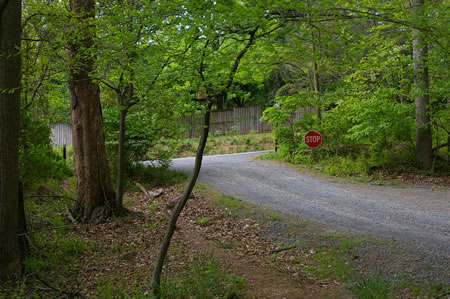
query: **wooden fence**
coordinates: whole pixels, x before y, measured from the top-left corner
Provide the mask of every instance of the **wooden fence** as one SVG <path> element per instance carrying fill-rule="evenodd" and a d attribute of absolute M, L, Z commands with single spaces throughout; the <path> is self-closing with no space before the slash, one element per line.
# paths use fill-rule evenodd
<path fill-rule="evenodd" d="M 234 108 L 232 109 L 212 111 L 211 115 L 210 132 L 215 135 L 221 135 L 226 133 L 233 132 L 236 134 L 247 134 L 253 131 L 260 133 L 268 132 L 272 132 L 272 126 L 266 121 L 261 121 L 262 112 L 260 107 L 256 106 L 252 107 Z M 197 137 L 200 135 L 202 120 L 203 120 L 202 115 L 186 116 L 186 137 Z M 304 110 L 298 110 L 291 118 L 291 120 L 299 120 L 303 115 Z"/>
<path fill-rule="evenodd" d="M 50 124 L 51 130 L 52 131 L 51 140 L 53 145 L 56 146 L 72 145 L 72 126 L 67 124 L 57 123 L 53 123 L 55 124 Z"/>
<path fill-rule="evenodd" d="M 272 126 L 265 121 L 261 121 L 262 112 L 260 107 L 255 106 L 253 107 L 246 107 L 212 111 L 211 115 L 210 132 L 215 135 L 221 135 L 232 132 L 236 134 L 247 134 L 253 131 L 260 133 L 268 132 L 272 132 Z M 57 123 L 51 125 L 52 134 L 51 139 L 54 146 L 72 145 L 72 130 L 71 125 Z M 197 137 L 200 135 L 201 127 L 203 119 L 203 115 L 192 115 L 185 118 L 186 137 Z M 291 121 L 300 119 L 303 115 L 304 110 L 299 110 L 291 117 Z"/>

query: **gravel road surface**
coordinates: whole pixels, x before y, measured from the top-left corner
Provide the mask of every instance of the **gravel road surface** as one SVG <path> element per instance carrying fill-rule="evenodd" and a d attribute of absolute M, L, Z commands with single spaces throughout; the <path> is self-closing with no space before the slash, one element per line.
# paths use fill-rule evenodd
<path fill-rule="evenodd" d="M 264 207 L 268 207 L 295 216 L 328 225 L 333 228 L 350 230 L 354 232 L 398 241 L 426 249 L 444 257 L 450 257 L 450 189 L 445 187 L 393 187 L 351 183 L 321 178 L 299 172 L 271 161 L 253 160 L 248 158 L 262 152 L 209 156 L 205 156 L 199 178 L 200 182 L 210 185 L 218 191 Z M 173 159 L 172 169 L 190 174 L 194 164 L 194 158 Z"/>

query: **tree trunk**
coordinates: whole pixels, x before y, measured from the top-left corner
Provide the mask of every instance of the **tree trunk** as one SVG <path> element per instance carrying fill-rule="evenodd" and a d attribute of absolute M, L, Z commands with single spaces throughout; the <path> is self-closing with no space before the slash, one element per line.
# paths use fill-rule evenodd
<path fill-rule="evenodd" d="M 419 168 L 429 170 L 432 166 L 432 136 L 429 111 L 429 93 L 428 95 L 429 82 L 427 60 L 427 45 L 422 32 L 417 29 L 413 29 L 412 33 L 413 37 L 413 55 L 414 83 L 416 90 L 421 93 L 415 97 L 415 103 L 416 136 L 416 162 Z M 414 0 L 413 3 L 416 15 L 420 15 L 424 4 L 424 0 Z"/>
<path fill-rule="evenodd" d="M 30 253 L 29 241 L 26 235 L 28 232 L 27 224 L 26 219 L 24 203 L 24 193 L 23 186 L 21 182 L 19 182 L 19 189 L 18 212 L 19 217 L 18 222 L 18 231 L 19 237 L 18 237 L 20 253 L 21 260 L 24 261 L 25 259 Z"/>
<path fill-rule="evenodd" d="M 204 126 L 199 144 L 198 146 L 193 173 L 189 183 L 175 207 L 169 220 L 167 229 L 163 240 L 161 246 L 153 273 L 151 285 L 152 290 L 155 297 L 159 298 L 160 290 L 160 279 L 163 265 L 170 243 L 172 237 L 176 227 L 176 223 L 179 216 L 191 194 L 192 191 L 196 183 L 201 167 L 204 149 L 208 138 L 210 121 L 211 107 L 212 109 L 212 100 L 208 105 L 204 117 Z"/>
<path fill-rule="evenodd" d="M 19 183 L 18 178 L 18 159 L 20 92 L 21 76 L 21 57 L 18 50 L 20 46 L 21 36 L 21 0 L 0 0 L 0 284 L 10 279 L 15 280 L 19 278 L 21 273 L 21 262 L 18 238 L 18 221 L 19 217 L 18 200 Z"/>
<path fill-rule="evenodd" d="M 319 124 L 320 124 L 321 118 L 321 113 L 320 92 L 319 82 L 317 60 L 316 54 L 317 55 L 316 45 L 315 36 L 314 32 L 312 32 L 312 46 L 313 58 L 312 62 L 313 76 L 313 81 L 314 95 L 316 99 L 317 111 L 317 116 Z"/>
<path fill-rule="evenodd" d="M 73 140 L 74 163 L 76 182 L 77 204 L 72 213 L 82 222 L 88 222 L 100 216 L 110 216 L 114 209 L 115 193 L 112 184 L 106 153 L 104 138 L 99 86 L 90 79 L 89 75 L 93 68 L 94 61 L 89 51 L 93 45 L 92 28 L 87 25 L 88 19 L 94 17 L 94 0 L 70 0 L 70 6 L 74 17 L 78 19 L 79 31 L 75 33 L 68 45 L 67 57 L 70 64 L 69 69 L 69 95 L 71 104 Z M 80 35 L 84 39 L 78 40 Z"/>
<path fill-rule="evenodd" d="M 123 185 L 125 169 L 124 161 L 125 153 L 125 142 L 126 120 L 126 116 L 129 108 L 122 109 L 121 107 L 120 114 L 119 134 L 118 155 L 117 175 L 116 204 L 116 214 L 119 215 L 122 213 L 123 203 Z"/>

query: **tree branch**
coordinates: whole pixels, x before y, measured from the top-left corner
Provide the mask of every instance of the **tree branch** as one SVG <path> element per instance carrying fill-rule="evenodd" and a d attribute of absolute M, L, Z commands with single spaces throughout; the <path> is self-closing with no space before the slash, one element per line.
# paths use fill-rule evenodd
<path fill-rule="evenodd" d="M 232 84 L 234 76 L 237 70 L 239 65 L 242 58 L 253 44 L 256 38 L 256 33 L 260 26 L 256 26 L 250 33 L 250 37 L 248 42 L 247 44 L 236 57 L 232 68 L 230 71 L 225 87 L 225 91 L 228 91 Z"/>
<path fill-rule="evenodd" d="M 441 148 L 442 148 L 449 145 L 449 143 L 445 143 L 443 144 L 442 144 L 432 148 L 432 152 L 434 152 Z"/>

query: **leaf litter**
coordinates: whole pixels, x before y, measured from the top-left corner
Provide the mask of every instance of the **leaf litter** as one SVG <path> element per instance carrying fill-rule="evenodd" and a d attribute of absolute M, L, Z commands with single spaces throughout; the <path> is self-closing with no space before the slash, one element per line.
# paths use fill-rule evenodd
<path fill-rule="evenodd" d="M 177 227 L 163 271 L 163 277 L 176 277 L 182 274 L 185 267 L 204 254 L 210 254 L 228 266 L 230 272 L 244 279 L 245 287 L 240 297 L 247 298 L 304 298 L 341 297 L 346 291 L 335 282 L 321 281 L 301 270 L 296 261 L 309 256 L 307 252 L 282 248 L 270 241 L 261 237 L 261 227 L 255 220 L 232 217 L 225 211 L 197 193 L 193 193 L 178 221 Z M 140 193 L 126 193 L 124 202 L 126 207 L 132 212 L 125 216 L 111 219 L 109 222 L 85 227 L 76 231 L 82 238 L 94 244 L 75 262 L 81 270 L 77 278 L 83 286 L 81 295 L 87 297 L 99 297 L 99 290 L 123 288 L 125 294 L 129 296 L 142 294 L 150 296 L 150 280 L 159 248 L 171 211 L 170 206 L 174 199 L 182 193 L 182 187 L 165 187 L 159 198 L 152 198 Z M 209 218 L 206 223 L 199 224 L 198 219 Z M 120 298 L 120 292 L 111 294 Z"/>

